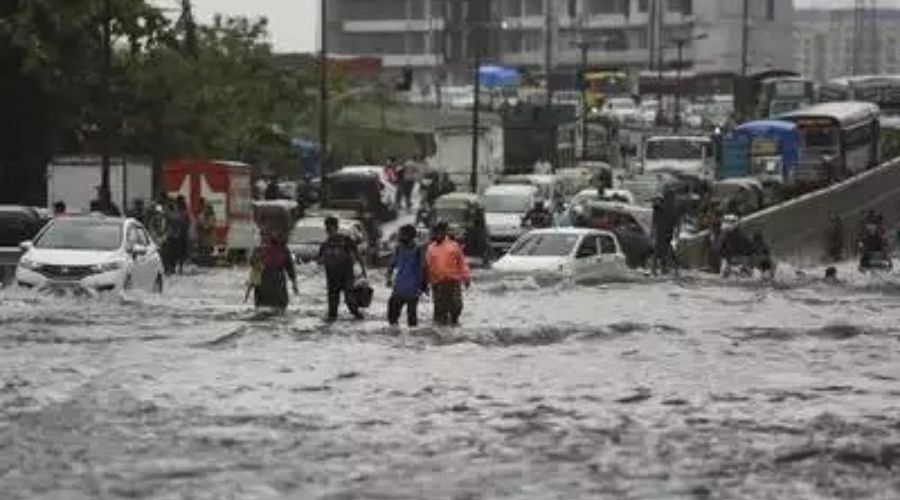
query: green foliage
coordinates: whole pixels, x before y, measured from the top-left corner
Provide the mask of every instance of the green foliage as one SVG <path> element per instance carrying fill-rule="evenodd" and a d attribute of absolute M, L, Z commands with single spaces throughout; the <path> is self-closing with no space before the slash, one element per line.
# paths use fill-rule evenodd
<path fill-rule="evenodd" d="M 289 147 L 288 137 L 317 135 L 317 75 L 315 59 L 307 56 L 274 56 L 269 45 L 266 20 L 216 17 L 210 24 L 195 26 L 183 18 L 175 21 L 145 0 L 6 0 L 0 3 L 0 107 L 6 113 L 0 124 L 0 202 L 41 202 L 44 166 L 49 158 L 58 154 L 99 152 L 108 94 L 113 153 L 150 156 L 158 163 L 174 157 L 207 157 L 241 159 L 284 171 L 293 166 L 293 154 Z M 344 83 L 335 81 L 329 83 L 335 100 L 330 120 L 338 126 L 352 126 L 355 119 L 346 110 L 359 107 L 365 114 L 378 112 L 376 107 L 361 107 L 346 95 Z M 109 80 L 103 78 L 103 25 L 109 18 L 114 52 Z M 343 137 L 337 132 L 332 141 L 340 147 Z"/>

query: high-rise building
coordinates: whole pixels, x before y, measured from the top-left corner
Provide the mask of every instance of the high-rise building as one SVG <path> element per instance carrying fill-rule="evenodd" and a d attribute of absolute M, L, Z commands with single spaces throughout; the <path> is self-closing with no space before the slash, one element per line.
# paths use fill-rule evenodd
<path fill-rule="evenodd" d="M 860 12 L 851 8 L 839 9 L 806 9 L 797 11 L 794 30 L 795 64 L 797 71 L 803 75 L 821 82 L 839 76 L 892 73 L 900 73 L 900 52 L 896 49 L 900 39 L 900 9 L 881 8 Z"/>
<path fill-rule="evenodd" d="M 342 54 L 381 56 L 385 69 L 399 72 L 405 65 L 414 68 L 417 82 L 426 85 L 439 79 L 447 83 L 464 83 L 471 80 L 473 62 L 477 54 L 485 61 L 519 67 L 531 71 L 542 71 L 548 63 L 556 72 L 573 72 L 581 63 L 581 47 L 587 46 L 588 65 L 593 68 L 613 68 L 637 71 L 656 65 L 661 58 L 665 67 L 671 67 L 677 54 L 671 40 L 699 38 L 684 43 L 683 62 L 699 71 L 739 72 L 741 67 L 743 6 L 747 1 L 749 18 L 747 64 L 750 72 L 773 68 L 784 69 L 793 67 L 792 46 L 793 7 L 790 2 L 779 0 L 331 0 L 329 4 L 328 34 L 331 51 Z"/>

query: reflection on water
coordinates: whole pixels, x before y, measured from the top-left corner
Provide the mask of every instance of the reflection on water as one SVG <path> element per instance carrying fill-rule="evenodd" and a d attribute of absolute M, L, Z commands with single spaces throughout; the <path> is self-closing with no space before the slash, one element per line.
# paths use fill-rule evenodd
<path fill-rule="evenodd" d="M 92 299 L 43 297 L 4 290 L 0 309 L 0 492 L 12 499 L 152 498 L 249 499 L 304 498 L 660 498 L 873 498 L 900 498 L 896 470 L 900 465 L 900 332 L 900 278 L 857 275 L 847 268 L 844 283 L 829 285 L 787 269 L 771 284 L 688 275 L 672 281 L 636 275 L 634 281 L 583 286 L 500 280 L 484 273 L 468 296 L 462 329 L 423 327 L 413 330 L 388 328 L 382 318 L 386 295 L 379 289 L 369 320 L 324 326 L 322 277 L 305 268 L 301 295 L 284 317 L 256 313 L 243 302 L 243 271 L 200 273 L 171 280 L 163 297 L 139 294 Z M 427 298 L 421 314 L 431 314 Z"/>

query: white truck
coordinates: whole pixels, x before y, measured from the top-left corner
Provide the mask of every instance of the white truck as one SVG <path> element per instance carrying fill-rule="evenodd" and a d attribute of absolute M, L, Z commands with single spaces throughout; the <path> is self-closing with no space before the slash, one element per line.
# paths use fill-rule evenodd
<path fill-rule="evenodd" d="M 82 156 L 66 156 L 54 158 L 47 167 L 47 204 L 51 209 L 56 202 L 64 202 L 68 213 L 87 213 L 90 209 L 91 202 L 97 198 L 97 188 L 101 185 L 102 163 L 100 156 L 90 155 Z M 152 199 L 152 166 L 150 161 L 137 158 L 127 158 L 115 157 L 110 159 L 110 187 L 113 203 L 124 213 L 137 198 L 149 203 Z"/>
<path fill-rule="evenodd" d="M 460 191 L 471 191 L 472 155 L 472 126 L 447 126 L 435 129 L 436 153 L 428 162 L 430 167 L 436 170 L 447 172 Z M 503 128 L 496 126 L 480 127 L 478 143 L 478 193 L 482 192 L 496 180 L 503 170 Z"/>
<path fill-rule="evenodd" d="M 644 174 L 655 174 L 666 173 L 690 176 L 702 179 L 714 179 L 716 160 L 712 141 L 709 137 L 687 136 L 657 136 L 648 138 L 644 145 L 642 159 L 642 169 Z"/>

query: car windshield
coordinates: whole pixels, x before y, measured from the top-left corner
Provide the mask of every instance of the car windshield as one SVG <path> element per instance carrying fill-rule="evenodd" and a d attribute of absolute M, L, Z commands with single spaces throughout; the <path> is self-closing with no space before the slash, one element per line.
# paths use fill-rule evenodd
<path fill-rule="evenodd" d="M 122 224 L 118 222 L 66 219 L 57 219 L 42 233 L 34 245 L 36 248 L 47 249 L 87 250 L 111 251 L 120 248 L 122 241 Z"/>
<path fill-rule="evenodd" d="M 327 236 L 324 227 L 307 226 L 305 227 L 298 227 L 293 230 L 290 237 L 290 243 L 295 244 L 315 244 L 324 242 Z"/>
<path fill-rule="evenodd" d="M 646 159 L 651 160 L 702 160 L 704 157 L 704 142 L 684 139 L 666 139 L 647 142 Z"/>
<path fill-rule="evenodd" d="M 525 236 L 515 244 L 509 253 L 515 256 L 544 257 L 563 257 L 571 254 L 580 237 L 576 234 L 536 233 L 532 233 Z"/>
<path fill-rule="evenodd" d="M 487 194 L 484 199 L 485 209 L 487 213 L 526 213 L 531 207 L 531 197 L 523 194 Z"/>
<path fill-rule="evenodd" d="M 837 141 L 837 134 L 835 129 L 829 128 L 808 128 L 803 130 L 804 145 L 808 147 L 832 147 L 836 145 Z"/>

